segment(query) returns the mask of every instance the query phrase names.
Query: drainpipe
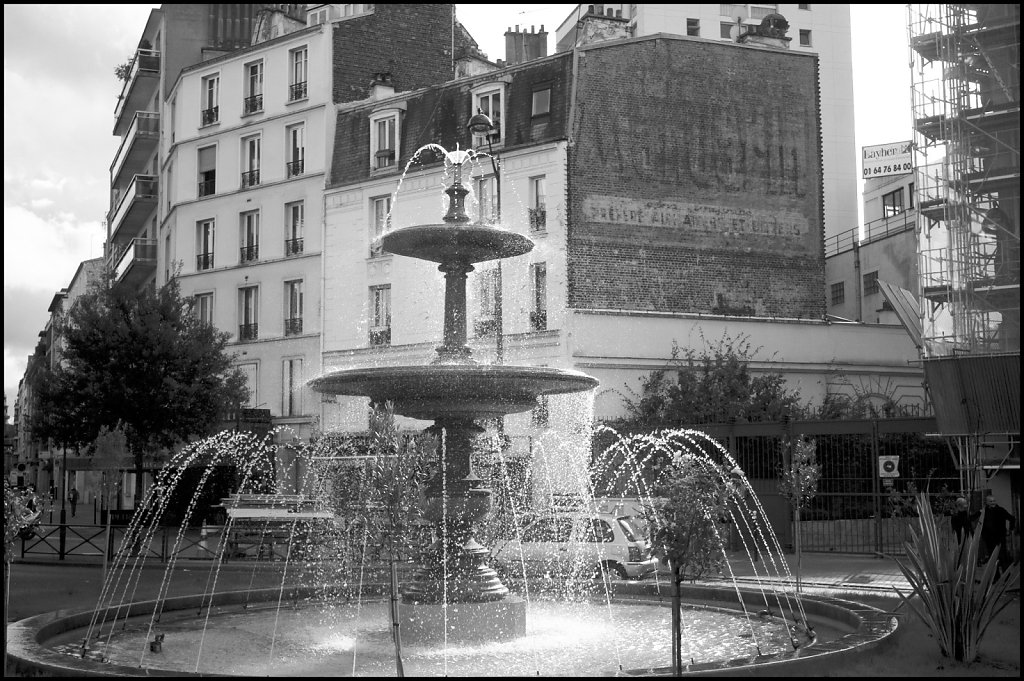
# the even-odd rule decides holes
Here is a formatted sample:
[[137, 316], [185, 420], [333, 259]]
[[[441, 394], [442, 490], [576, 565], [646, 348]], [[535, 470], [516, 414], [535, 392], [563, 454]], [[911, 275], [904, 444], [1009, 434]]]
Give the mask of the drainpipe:
[[854, 281], [855, 289], [857, 293], [856, 298], [856, 316], [855, 321], [859, 322], [863, 322], [863, 284], [861, 274], [860, 245], [858, 238], [853, 244], [854, 270], [855, 277]]

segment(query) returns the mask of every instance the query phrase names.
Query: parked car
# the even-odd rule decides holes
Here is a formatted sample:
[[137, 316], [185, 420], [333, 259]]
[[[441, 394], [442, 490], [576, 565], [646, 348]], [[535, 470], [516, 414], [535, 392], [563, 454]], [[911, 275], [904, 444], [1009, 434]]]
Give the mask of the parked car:
[[604, 574], [621, 579], [639, 579], [656, 572], [657, 560], [651, 553], [649, 546], [628, 516], [619, 516], [607, 513], [559, 513], [528, 517], [519, 524], [519, 529], [511, 528], [506, 537], [496, 540], [492, 552], [495, 564], [513, 574], [519, 574], [525, 565], [528, 574], [582, 574], [597, 578]]

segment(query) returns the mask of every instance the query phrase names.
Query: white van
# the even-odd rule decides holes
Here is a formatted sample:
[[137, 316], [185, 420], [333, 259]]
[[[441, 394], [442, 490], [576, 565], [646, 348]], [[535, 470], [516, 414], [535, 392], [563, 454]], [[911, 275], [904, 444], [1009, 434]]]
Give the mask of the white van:
[[604, 574], [621, 579], [639, 579], [657, 571], [657, 559], [653, 557], [647, 543], [630, 517], [603, 513], [585, 513], [557, 512], [552, 514], [530, 516], [520, 522], [520, 530], [494, 542], [492, 553], [495, 564], [514, 575], [519, 575], [525, 566], [527, 574], [582, 574], [597, 578]]

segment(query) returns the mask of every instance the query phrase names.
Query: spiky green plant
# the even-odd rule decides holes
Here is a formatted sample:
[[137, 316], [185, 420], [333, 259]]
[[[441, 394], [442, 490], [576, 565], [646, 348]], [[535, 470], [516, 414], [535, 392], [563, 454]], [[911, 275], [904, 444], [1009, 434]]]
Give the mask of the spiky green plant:
[[929, 629], [939, 645], [942, 655], [969, 664], [977, 659], [979, 645], [988, 627], [1011, 600], [1006, 594], [1009, 587], [1019, 584], [1020, 566], [1015, 563], [998, 575], [998, 549], [992, 552], [986, 563], [979, 567], [978, 558], [981, 538], [979, 532], [968, 534], [961, 543], [940, 530], [925, 494], [917, 494], [917, 506], [919, 514], [918, 527], [911, 526], [911, 541], [905, 543], [907, 553], [906, 562], [897, 559], [897, 563], [912, 589], [909, 595], [895, 589], [902, 599]]

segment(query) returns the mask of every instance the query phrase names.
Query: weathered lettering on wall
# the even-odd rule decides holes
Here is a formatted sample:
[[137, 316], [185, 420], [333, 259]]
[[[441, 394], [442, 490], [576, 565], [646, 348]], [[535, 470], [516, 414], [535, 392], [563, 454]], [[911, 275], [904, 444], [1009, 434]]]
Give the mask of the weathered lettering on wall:
[[807, 220], [797, 213], [789, 211], [771, 211], [673, 201], [648, 201], [623, 197], [605, 196], [589, 196], [584, 201], [584, 219], [589, 222], [654, 227], [662, 227], [688, 232], [721, 235], [758, 235], [786, 238], [800, 238], [808, 232]]

